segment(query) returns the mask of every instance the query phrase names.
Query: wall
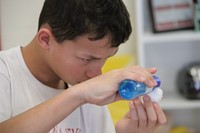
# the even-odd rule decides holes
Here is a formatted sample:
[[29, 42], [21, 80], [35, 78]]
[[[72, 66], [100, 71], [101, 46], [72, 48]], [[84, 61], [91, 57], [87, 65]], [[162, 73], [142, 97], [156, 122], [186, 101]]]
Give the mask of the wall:
[[32, 38], [36, 32], [37, 30], [37, 20], [39, 13], [40, 10], [42, 6], [42, 4], [44, 0], [38, 1], [40, 0], [1, 0], [1, 23], [2, 43], [2, 47], [3, 49], [7, 49], [18, 45], [26, 45]]

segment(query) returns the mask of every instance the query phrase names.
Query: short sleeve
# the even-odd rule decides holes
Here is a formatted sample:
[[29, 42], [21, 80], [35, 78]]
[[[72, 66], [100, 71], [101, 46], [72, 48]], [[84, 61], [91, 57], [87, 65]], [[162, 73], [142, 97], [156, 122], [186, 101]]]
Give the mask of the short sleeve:
[[4, 121], [10, 118], [11, 118], [11, 91], [10, 82], [9, 78], [8, 71], [5, 64], [1, 58], [0, 59], [0, 122]]

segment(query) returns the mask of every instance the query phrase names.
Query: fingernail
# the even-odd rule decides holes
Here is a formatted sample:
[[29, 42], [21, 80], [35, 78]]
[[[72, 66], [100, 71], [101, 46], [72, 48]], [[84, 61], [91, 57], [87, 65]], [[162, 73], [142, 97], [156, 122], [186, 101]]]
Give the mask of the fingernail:
[[134, 104], [133, 101], [130, 101], [130, 104], [133, 105]]
[[133, 102], [138, 102], [139, 100], [139, 98], [137, 97], [133, 99]]
[[143, 100], [147, 102], [150, 101], [150, 97], [147, 95], [146, 94], [143, 98]]
[[155, 108], [159, 108], [159, 107], [158, 103], [154, 102], [153, 104]]
[[151, 81], [150, 84], [151, 82], [151, 86], [156, 86], [155, 83], [155, 81]]
[[154, 79], [154, 85], [157, 86], [157, 83]]

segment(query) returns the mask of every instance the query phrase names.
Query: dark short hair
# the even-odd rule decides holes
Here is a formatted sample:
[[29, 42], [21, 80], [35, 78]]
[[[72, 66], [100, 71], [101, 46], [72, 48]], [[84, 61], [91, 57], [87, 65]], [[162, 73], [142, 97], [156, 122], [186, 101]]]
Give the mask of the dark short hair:
[[44, 24], [48, 24], [51, 28], [54, 36], [57, 42], [61, 43], [65, 40], [72, 40], [81, 35], [88, 34], [90, 35], [89, 40], [97, 40], [103, 38], [105, 35], [110, 34], [112, 39], [111, 47], [118, 47], [120, 44], [125, 42], [129, 37], [132, 31], [129, 14], [122, 0], [45, 0], [40, 16], [39, 21], [38, 30]]

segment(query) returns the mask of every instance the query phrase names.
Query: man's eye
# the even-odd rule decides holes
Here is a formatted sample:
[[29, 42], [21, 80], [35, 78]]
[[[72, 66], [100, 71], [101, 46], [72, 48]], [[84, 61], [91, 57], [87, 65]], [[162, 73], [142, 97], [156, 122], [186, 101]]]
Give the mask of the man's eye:
[[83, 58], [81, 59], [85, 62], [89, 62], [93, 60], [88, 58], [87, 58]]

